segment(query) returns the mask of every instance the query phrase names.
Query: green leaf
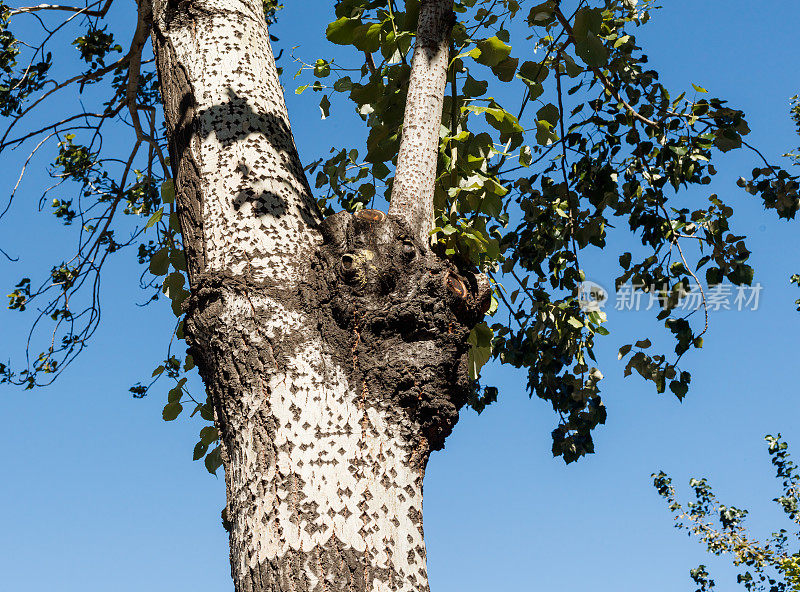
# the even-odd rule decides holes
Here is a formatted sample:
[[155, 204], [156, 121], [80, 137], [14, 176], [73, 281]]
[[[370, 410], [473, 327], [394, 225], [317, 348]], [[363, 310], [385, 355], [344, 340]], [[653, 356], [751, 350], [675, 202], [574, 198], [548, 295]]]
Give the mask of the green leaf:
[[488, 82], [484, 81], [479, 81], [468, 75], [463, 87], [463, 92], [466, 97], [478, 97], [484, 95], [488, 89]]
[[355, 30], [363, 24], [360, 19], [354, 19], [346, 17], [342, 17], [329, 24], [326, 30], [326, 38], [333, 43], [341, 45], [350, 45], [354, 42]]
[[380, 47], [380, 34], [382, 27], [382, 23], [369, 23], [360, 26], [355, 29], [353, 35], [353, 45], [361, 51], [372, 53], [376, 52]]
[[494, 36], [478, 43], [476, 48], [480, 50], [480, 55], [475, 59], [480, 63], [491, 67], [495, 67], [510, 56], [511, 51], [511, 47], [505, 43], [496, 36]]
[[704, 88], [694, 84], [693, 82], [692, 85], [695, 90], [696, 91], [700, 93], [709, 93], [707, 92], [709, 91]]
[[204, 461], [206, 468], [208, 472], [215, 475], [218, 468], [222, 465], [221, 452], [221, 446], [217, 446], [206, 456]]
[[352, 88], [352, 82], [350, 76], [345, 76], [334, 83], [333, 87], [335, 91], [340, 92], [349, 92]]
[[543, 82], [548, 76], [549, 72], [549, 68], [543, 63], [529, 61], [525, 61], [520, 67], [518, 76], [524, 81], [530, 85], [530, 84]]
[[331, 72], [330, 62], [323, 59], [317, 59], [315, 63], [314, 69], [314, 73], [317, 77], [322, 78], [329, 76]]
[[519, 161], [520, 165], [527, 167], [531, 166], [532, 160], [532, 152], [530, 146], [521, 146], [519, 156]]
[[584, 323], [580, 320], [574, 317], [569, 317], [567, 320], [568, 324], [574, 328], [579, 329], [580, 329], [584, 327]]
[[328, 98], [327, 94], [322, 96], [319, 106], [321, 113], [321, 119], [326, 119], [330, 114], [330, 108], [331, 104]]
[[492, 68], [492, 71], [501, 82], [510, 82], [514, 78], [519, 60], [515, 58], [508, 57]]
[[171, 402], [166, 405], [163, 410], [162, 415], [164, 421], [172, 421], [176, 419], [179, 415], [183, 409], [182, 405], [178, 402]]
[[146, 228], [150, 228], [156, 224], [160, 221], [163, 215], [163, 208], [161, 208], [154, 213], [153, 213], [146, 225]]
[[602, 67], [607, 63], [608, 57], [608, 51], [600, 38], [595, 33], [589, 33], [586, 39], [580, 44], [576, 42], [576, 54], [588, 65], [592, 67]]
[[167, 179], [162, 182], [160, 189], [161, 200], [165, 203], [170, 204], [174, 202], [175, 196], [175, 187], [173, 179]]
[[470, 380], [478, 380], [481, 368], [491, 359], [492, 350], [493, 330], [488, 326], [486, 322], [481, 322], [472, 329], [468, 341], [471, 347], [468, 356], [468, 364]]
[[548, 122], [551, 126], [555, 127], [559, 121], [559, 112], [558, 107], [551, 103], [549, 103], [537, 110], [537, 120], [542, 121]]
[[156, 276], [161, 276], [166, 274], [169, 268], [169, 249], [165, 247], [154, 253], [151, 257], [149, 265], [149, 271]]
[[201, 442], [209, 445], [215, 441], [219, 438], [219, 434], [217, 428], [214, 426], [206, 426], [201, 429], [200, 434]]
[[677, 398], [682, 400], [687, 393], [689, 388], [688, 384], [681, 382], [672, 380], [669, 385], [670, 390], [677, 396]]
[[537, 130], [536, 137], [538, 145], [547, 146], [553, 143], [557, 140], [557, 136], [552, 131], [552, 125], [547, 122], [541, 121], [537, 121]]
[[201, 441], [202, 442], [197, 442], [194, 448], [193, 453], [193, 460], [198, 460], [204, 457], [207, 451], [209, 446], [205, 443]]
[[531, 8], [528, 16], [527, 21], [530, 26], [546, 26], [554, 22], [556, 17], [554, 13], [556, 4], [553, 0], [549, 0]]

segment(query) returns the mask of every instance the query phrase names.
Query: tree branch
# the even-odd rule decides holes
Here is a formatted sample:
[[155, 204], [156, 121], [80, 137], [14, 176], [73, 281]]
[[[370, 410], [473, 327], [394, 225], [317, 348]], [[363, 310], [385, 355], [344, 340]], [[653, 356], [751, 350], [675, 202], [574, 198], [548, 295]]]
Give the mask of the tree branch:
[[[645, 117], [639, 113], [628, 103], [623, 99], [617, 90], [599, 68], [593, 66], [589, 66], [595, 76], [609, 93], [636, 119], [644, 124], [656, 129], [660, 126], [655, 122]], [[559, 7], [556, 7], [554, 14], [567, 32], [574, 45], [575, 40], [573, 30], [568, 20], [561, 11]]]
[[420, 7], [416, 43], [413, 58], [401, 140], [389, 212], [407, 219], [418, 239], [427, 245], [433, 225], [433, 206], [440, 130], [449, 61], [449, 34], [452, 26], [453, 0], [423, 0]]
[[8, 16], [13, 16], [21, 14], [31, 13], [41, 11], [65, 11], [83, 14], [87, 16], [100, 17], [104, 17], [111, 6], [114, 0], [107, 0], [102, 9], [98, 10], [90, 10], [90, 7], [100, 4], [102, 0], [98, 0], [85, 7], [77, 7], [62, 5], [41, 4], [36, 6], [22, 7], [11, 11]]

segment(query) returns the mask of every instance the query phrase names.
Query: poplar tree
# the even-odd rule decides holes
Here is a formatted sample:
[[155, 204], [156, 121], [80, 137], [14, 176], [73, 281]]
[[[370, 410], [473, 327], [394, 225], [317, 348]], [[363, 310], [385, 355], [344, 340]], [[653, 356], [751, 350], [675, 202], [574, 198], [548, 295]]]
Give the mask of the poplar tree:
[[[591, 431], [606, 420], [594, 358], [595, 336], [608, 334], [602, 310], [585, 302], [581, 252], [605, 248], [608, 226], [627, 227], [641, 248], [612, 254], [620, 263], [619, 284], [629, 282], [659, 299], [658, 318], [675, 340], [674, 352], [652, 353], [648, 336], [619, 350], [627, 369], [682, 399], [692, 379], [681, 358], [702, 345], [708, 317], [689, 318], [677, 305], [702, 283], [748, 285], [754, 276], [745, 239], [731, 229], [732, 208], [714, 194], [692, 208], [677, 205], [685, 189], [710, 184], [718, 153], [748, 146], [745, 114], [696, 85], [675, 94], [661, 84], [634, 35], [651, 17], [651, 0], [546, 1], [484, 0], [344, 0], [307, 6], [333, 12], [325, 37], [350, 55], [346, 64], [322, 57], [300, 65], [307, 82], [295, 92], [318, 92], [323, 119], [350, 102], [364, 127], [365, 146], [337, 146], [331, 156], [303, 165], [294, 144], [280, 76], [269, 28], [283, 7], [274, 0], [137, 0], [133, 16], [115, 0], [87, 0], [83, 6], [42, 5], [12, 8], [0, 1], [0, 153], [26, 145], [33, 160], [43, 151], [55, 152], [51, 174], [63, 188], [46, 195], [55, 216], [76, 229], [77, 250], [54, 264], [41, 284], [22, 277], [10, 295], [10, 308], [37, 310], [26, 363], [0, 365], [1, 380], [30, 388], [52, 381], [87, 344], [99, 323], [100, 277], [109, 257], [134, 250], [146, 269], [141, 281], [154, 297], [167, 296], [177, 319], [174, 345], [152, 379], [172, 381], [162, 418], [172, 421], [186, 409], [204, 420], [193, 455], [211, 470], [225, 469], [232, 575], [237, 592], [428, 590], [422, 520], [422, 484], [429, 454], [442, 448], [465, 404], [479, 411], [497, 398], [497, 389], [480, 381], [480, 369], [490, 358], [526, 370], [528, 393], [551, 403], [556, 415], [552, 452], [569, 463], [594, 450]], [[797, 179], [754, 152], [761, 164], [740, 184], [784, 218], [793, 218], [798, 208]], [[204, 398], [186, 391], [186, 374], [197, 369], [207, 389]], [[130, 140], [123, 154], [102, 143], [110, 134]], [[133, 396], [147, 395], [154, 382], [132, 387]], [[83, 107], [64, 113], [71, 92]], [[60, 108], [44, 122], [36, 116], [55, 104]], [[78, 186], [75, 198], [62, 189]]]

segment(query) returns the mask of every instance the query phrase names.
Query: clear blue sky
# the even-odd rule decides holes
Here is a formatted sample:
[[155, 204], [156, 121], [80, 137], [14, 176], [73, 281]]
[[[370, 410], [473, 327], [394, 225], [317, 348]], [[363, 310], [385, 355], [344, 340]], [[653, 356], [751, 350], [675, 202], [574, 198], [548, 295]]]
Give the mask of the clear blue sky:
[[[689, 398], [681, 404], [635, 378], [623, 379], [616, 348], [649, 331], [651, 313], [608, 310], [611, 335], [598, 347], [609, 419], [596, 433], [597, 454], [567, 467], [550, 456], [550, 431], [556, 422], [547, 403], [526, 398], [523, 377], [500, 367], [486, 370], [488, 380], [501, 386], [501, 399], [481, 416], [467, 410], [444, 450], [430, 460], [425, 492], [425, 520], [433, 592], [567, 590], [672, 592], [691, 589], [687, 570], [703, 561], [712, 569], [721, 590], [735, 588], [724, 563], [707, 556], [699, 544], [672, 528], [669, 514], [651, 486], [650, 473], [663, 468], [685, 486], [689, 476], [708, 476], [723, 502], [752, 509], [751, 522], [758, 534], [783, 524], [771, 499], [777, 493], [762, 437], [779, 431], [800, 451], [797, 347], [800, 321], [792, 303], [800, 294], [788, 284], [789, 274], [799, 272], [797, 224], [780, 223], [734, 184], [757, 163], [751, 154], [743, 153], [721, 157], [713, 190], [729, 198], [737, 211], [740, 232], [748, 235], [762, 292], [759, 311], [714, 312], [704, 349], [688, 358], [695, 376]], [[198, 424], [183, 418], [170, 424], [159, 419], [166, 393], [132, 401], [127, 387], [146, 376], [162, 355], [172, 318], [166, 306], [136, 307], [144, 298], [135, 285], [140, 271], [132, 253], [119, 258], [104, 281], [104, 321], [91, 346], [54, 386], [32, 392], [0, 387], [3, 463], [0, 497], [0, 590], [35, 592], [230, 590], [227, 537], [218, 517], [224, 503], [224, 483], [190, 460]], [[689, 88], [693, 81], [745, 110], [754, 132], [749, 139], [773, 158], [797, 145], [787, 113], [789, 98], [800, 90], [796, 69], [800, 56], [796, 30], [800, 9], [794, 2], [727, 0], [671, 0], [639, 38], [669, 88]], [[36, 266], [45, 271], [44, 252], [71, 247], [71, 236], [53, 223], [51, 215], [34, 213], [39, 190], [48, 179], [34, 175], [9, 216], [0, 222], [0, 247], [21, 258], [19, 264], [0, 259], [0, 283], [7, 288]], [[305, 162], [327, 153], [327, 147], [353, 135], [345, 117], [319, 121], [318, 95], [292, 93], [300, 82], [287, 78], [287, 98], [298, 146]], [[330, 52], [319, 33], [331, 18], [331, 2], [289, 2], [274, 32], [307, 61]], [[19, 354], [29, 318], [0, 311], [3, 356]], [[586, 258], [589, 278], [612, 287], [615, 257], [599, 255]], [[2, 195], [16, 165], [3, 162]]]

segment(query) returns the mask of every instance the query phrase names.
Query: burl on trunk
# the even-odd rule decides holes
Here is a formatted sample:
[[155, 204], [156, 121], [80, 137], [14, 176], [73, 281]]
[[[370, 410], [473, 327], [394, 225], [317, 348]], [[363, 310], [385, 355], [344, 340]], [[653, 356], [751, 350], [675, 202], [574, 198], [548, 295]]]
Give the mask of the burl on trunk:
[[[441, 448], [467, 398], [467, 336], [484, 312], [491, 294], [486, 281], [434, 255], [419, 221], [404, 211], [343, 213], [321, 220], [295, 150], [260, 0], [159, 1], [153, 4], [153, 37], [164, 102], [192, 293], [186, 310], [185, 333], [215, 410], [223, 450], [233, 579], [238, 592], [424, 591], [428, 589], [422, 522], [422, 481], [430, 451]], [[423, 2], [420, 19], [440, 27], [441, 47], [446, 47], [444, 26], [425, 15], [448, 2]], [[431, 67], [446, 69], [446, 60], [427, 60]], [[439, 124], [441, 113], [427, 119]]]

